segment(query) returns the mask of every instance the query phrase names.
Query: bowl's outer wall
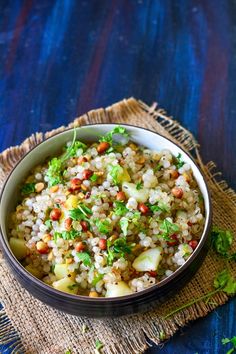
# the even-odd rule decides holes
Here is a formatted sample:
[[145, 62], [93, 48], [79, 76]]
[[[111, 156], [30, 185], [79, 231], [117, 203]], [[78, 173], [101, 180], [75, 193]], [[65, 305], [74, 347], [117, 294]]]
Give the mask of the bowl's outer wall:
[[[16, 277], [25, 288], [36, 297], [49, 305], [66, 312], [76, 315], [81, 315], [93, 317], [116, 316], [126, 315], [151, 309], [158, 304], [164, 301], [175, 293], [190, 280], [201, 264], [207, 252], [209, 241], [209, 232], [211, 224], [211, 204], [208, 190], [203, 177], [195, 164], [186, 153], [170, 141], [159, 135], [144, 129], [130, 126], [125, 126], [131, 135], [133, 141], [146, 146], [151, 149], [159, 150], [168, 149], [176, 156], [181, 153], [184, 160], [191, 165], [194, 175], [198, 183], [204, 198], [206, 215], [206, 222], [202, 238], [198, 248], [186, 263], [166, 281], [161, 285], [154, 286], [146, 291], [129, 296], [109, 299], [93, 299], [85, 297], [73, 296], [57, 291], [39, 281], [26, 271], [15, 258], [10, 249], [8, 244], [7, 233], [7, 219], [9, 214], [16, 206], [19, 195], [20, 186], [25, 177], [29, 174], [33, 167], [43, 162], [46, 157], [57, 155], [60, 150], [68, 141], [72, 140], [73, 134], [73, 129], [60, 133], [40, 144], [23, 158], [14, 169], [6, 182], [1, 196], [0, 207], [0, 216], [1, 234], [0, 243], [8, 263]], [[82, 127], [77, 129], [77, 139], [84, 141], [96, 141], [98, 137], [111, 130], [115, 126], [111, 124], [103, 124], [99, 125]]]

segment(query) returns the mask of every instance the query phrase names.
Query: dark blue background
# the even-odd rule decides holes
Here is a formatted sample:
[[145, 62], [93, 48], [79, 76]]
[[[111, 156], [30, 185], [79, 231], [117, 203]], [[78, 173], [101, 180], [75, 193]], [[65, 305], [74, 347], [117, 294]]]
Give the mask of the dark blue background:
[[[155, 100], [187, 128], [194, 133], [201, 145], [201, 153], [205, 162], [214, 160], [230, 185], [236, 189], [236, 101], [235, 97], [236, 85], [236, 1], [214, 0], [153, 0], [103, 0], [91, 1], [55, 0], [1, 1], [0, 6], [0, 150], [19, 143], [25, 138], [35, 131], [46, 131], [69, 122], [75, 117], [91, 109], [108, 105], [125, 97], [133, 96], [141, 99], [150, 104]], [[197, 321], [179, 333], [161, 349], [151, 348], [148, 353], [190, 354], [199, 353], [209, 354], [226, 352], [221, 343], [221, 337], [236, 335], [236, 312], [235, 299], [204, 319]]]

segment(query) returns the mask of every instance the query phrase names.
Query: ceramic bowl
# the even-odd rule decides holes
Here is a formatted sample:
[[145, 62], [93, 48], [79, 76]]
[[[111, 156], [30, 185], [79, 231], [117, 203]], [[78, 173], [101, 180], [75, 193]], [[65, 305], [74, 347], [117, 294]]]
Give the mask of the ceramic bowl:
[[[0, 218], [1, 232], [0, 243], [6, 260], [11, 270], [19, 282], [34, 296], [45, 303], [60, 310], [74, 315], [96, 317], [112, 317], [130, 314], [149, 310], [166, 300], [168, 297], [172, 296], [191, 279], [202, 263], [209, 247], [209, 235], [212, 217], [211, 204], [209, 192], [205, 179], [197, 166], [190, 156], [183, 151], [180, 147], [164, 137], [158, 134], [145, 129], [127, 125], [124, 125], [131, 135], [134, 142], [155, 150], [168, 149], [175, 155], [181, 153], [185, 162], [190, 164], [195, 178], [198, 183], [199, 187], [204, 198], [205, 208], [205, 224], [201, 239], [197, 248], [183, 266], [182, 266], [170, 276], [159, 283], [143, 291], [131, 295], [111, 298], [93, 298], [84, 296], [72, 295], [59, 291], [47, 285], [35, 277], [25, 269], [15, 257], [9, 246], [8, 239], [8, 219], [9, 213], [13, 211], [17, 203], [19, 196], [19, 187], [25, 177], [29, 174], [33, 167], [43, 162], [46, 158], [57, 154], [66, 143], [72, 139], [73, 133], [72, 129], [59, 133], [39, 144], [23, 157], [20, 161], [14, 168], [8, 177], [2, 190], [0, 205]], [[98, 136], [102, 135], [114, 128], [114, 124], [97, 124], [81, 127], [76, 129], [78, 139], [84, 141], [96, 141]]]

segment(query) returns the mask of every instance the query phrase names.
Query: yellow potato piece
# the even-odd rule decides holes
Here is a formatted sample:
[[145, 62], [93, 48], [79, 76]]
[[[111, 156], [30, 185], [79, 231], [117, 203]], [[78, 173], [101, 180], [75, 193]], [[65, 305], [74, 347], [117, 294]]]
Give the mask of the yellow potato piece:
[[72, 196], [69, 196], [65, 203], [65, 207], [69, 210], [72, 209], [77, 208], [78, 204], [78, 197], [74, 195], [70, 195]]
[[27, 255], [27, 248], [25, 244], [25, 240], [12, 237], [11, 237], [9, 241], [10, 247], [15, 256], [18, 260], [20, 260], [24, 259]]
[[31, 265], [27, 265], [26, 267], [25, 265], [25, 269], [28, 271], [37, 278], [40, 279], [41, 279], [43, 275], [39, 270], [35, 268]]
[[138, 201], [136, 202], [140, 202], [145, 203], [147, 200], [149, 196], [149, 192], [147, 189], [143, 188], [139, 190], [136, 189], [136, 184], [132, 183], [124, 182], [122, 185], [122, 189], [124, 193], [125, 193], [128, 198], [131, 197], [135, 198]]
[[119, 282], [111, 284], [109, 282], [107, 285], [107, 291], [105, 297], [112, 297], [123, 296], [127, 295], [132, 294], [132, 291], [128, 285], [128, 284], [123, 281], [121, 281]]
[[135, 270], [141, 272], [152, 271], [156, 271], [162, 258], [161, 254], [162, 250], [162, 248], [161, 247], [157, 247], [155, 248], [149, 249], [141, 253], [134, 261], [132, 265]]
[[52, 286], [56, 289], [67, 293], [73, 294], [77, 294], [78, 290], [78, 285], [72, 280], [68, 277], [65, 277], [65, 278], [58, 280], [54, 282], [53, 282]]

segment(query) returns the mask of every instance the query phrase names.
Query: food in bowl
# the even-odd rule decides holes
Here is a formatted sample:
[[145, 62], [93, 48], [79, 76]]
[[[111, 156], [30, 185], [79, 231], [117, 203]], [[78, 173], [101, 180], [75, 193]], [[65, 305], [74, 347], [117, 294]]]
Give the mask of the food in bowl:
[[128, 295], [145, 289], [168, 277], [184, 264], [198, 246], [205, 225], [203, 198], [192, 172], [191, 166], [183, 161], [181, 154], [175, 156], [168, 150], [155, 151], [134, 143], [124, 127], [117, 126], [113, 130], [101, 137], [98, 142], [87, 143], [76, 140], [76, 133], [72, 142], [68, 142], [61, 154], [34, 168], [21, 187], [21, 199], [11, 216], [9, 244], [16, 257], [29, 272], [55, 289], [69, 293], [94, 297], [114, 297]]

